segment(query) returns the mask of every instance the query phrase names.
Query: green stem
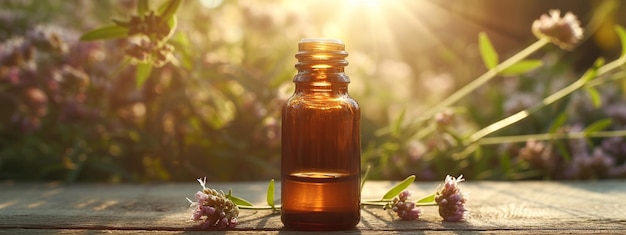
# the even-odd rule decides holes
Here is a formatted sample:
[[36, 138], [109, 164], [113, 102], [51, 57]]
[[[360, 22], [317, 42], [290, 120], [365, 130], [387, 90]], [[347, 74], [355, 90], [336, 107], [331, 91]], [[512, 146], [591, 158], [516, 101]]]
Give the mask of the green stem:
[[600, 131], [591, 133], [579, 132], [575, 133], [559, 134], [551, 134], [547, 133], [541, 134], [521, 135], [496, 137], [484, 138], [478, 141], [477, 144], [482, 145], [490, 145], [508, 143], [514, 143], [525, 142], [529, 140], [534, 140], [538, 141], [547, 140], [579, 139], [584, 138], [598, 138], [619, 137], [626, 136], [626, 130], [620, 130], [618, 131]]
[[361, 201], [361, 206], [384, 206], [388, 204], [390, 202], [376, 201]]
[[615, 73], [611, 76], [606, 77], [602, 79], [595, 79], [591, 81], [590, 81], [585, 85], [588, 87], [594, 87], [605, 84], [605, 83], [610, 82], [617, 81], [626, 78], [626, 71], [621, 71], [617, 73]]
[[[393, 200], [364, 200], [360, 202], [362, 206], [384, 206]], [[281, 209], [281, 205], [276, 205], [274, 208], [269, 206], [246, 206], [240, 205], [236, 207], [240, 208], [238, 209], [253, 210], [271, 210], [269, 209], [279, 210]], [[436, 205], [436, 203], [434, 202], [424, 202], [422, 203], [416, 203], [416, 206], [429, 206]]]
[[361, 179], [360, 185], [360, 189], [361, 193], [362, 193], [364, 185], [366, 182], [369, 176], [370, 170], [371, 170], [371, 166], [372, 165], [368, 164], [366, 170]]
[[[385, 200], [367, 200], [365, 201], [361, 201], [361, 205], [364, 206], [384, 206], [388, 204], [392, 200], [383, 201]], [[421, 203], [417, 202], [414, 204], [417, 206], [432, 206], [437, 205], [436, 202], [425, 202]]]
[[549, 39], [544, 37], [529, 46], [498, 65], [492, 69], [488, 70], [487, 72], [455, 92], [439, 103], [425, 112], [424, 118], [419, 121], [427, 120], [437, 113], [455, 103], [492, 79], [502, 71], [519, 62], [549, 43]]
[[417, 206], [434, 206], [438, 204], [435, 202], [426, 202], [420, 203], [418, 202], [414, 204]]
[[240, 209], [253, 210], [271, 210], [269, 209], [276, 210], [280, 210], [281, 208], [281, 206], [279, 205], [274, 206], [276, 207], [266, 206], [245, 206], [240, 205], [236, 206]]
[[[598, 68], [596, 77], [599, 77], [609, 72], [626, 64], [626, 56], [622, 56], [616, 60], [609, 63], [599, 68]], [[622, 49], [625, 50], [626, 50], [626, 48]]]

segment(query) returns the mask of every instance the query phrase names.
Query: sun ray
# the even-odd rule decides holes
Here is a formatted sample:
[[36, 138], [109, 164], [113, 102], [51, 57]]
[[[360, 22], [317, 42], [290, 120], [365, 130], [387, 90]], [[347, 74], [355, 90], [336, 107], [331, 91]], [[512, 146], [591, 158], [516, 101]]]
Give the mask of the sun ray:
[[[432, 21], [439, 21], [444, 20], [446, 14], [435, 7], [428, 1], [404, 1], [405, 5], [398, 5], [392, 10], [404, 21], [403, 24], [407, 27], [411, 27], [412, 31], [416, 32], [416, 33], [419, 38], [415, 38], [416, 42], [425, 48], [431, 48], [434, 46], [443, 45], [447, 47], [445, 42], [440, 38], [433, 28], [424, 22], [426, 17]], [[416, 11], [410, 11], [416, 9]]]

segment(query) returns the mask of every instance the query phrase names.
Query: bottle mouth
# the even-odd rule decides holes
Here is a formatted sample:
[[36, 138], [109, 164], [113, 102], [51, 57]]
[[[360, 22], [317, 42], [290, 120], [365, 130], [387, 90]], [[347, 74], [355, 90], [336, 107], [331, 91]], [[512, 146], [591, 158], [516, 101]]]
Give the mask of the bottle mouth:
[[311, 66], [315, 68], [319, 68], [342, 67], [347, 66], [348, 62], [344, 59], [349, 55], [345, 50], [345, 45], [341, 40], [329, 38], [304, 38], [299, 42], [298, 47], [299, 50], [295, 56], [298, 60], [296, 67], [307, 66]]
[[340, 39], [326, 38], [302, 38], [299, 43], [331, 43], [344, 45], [344, 44]]

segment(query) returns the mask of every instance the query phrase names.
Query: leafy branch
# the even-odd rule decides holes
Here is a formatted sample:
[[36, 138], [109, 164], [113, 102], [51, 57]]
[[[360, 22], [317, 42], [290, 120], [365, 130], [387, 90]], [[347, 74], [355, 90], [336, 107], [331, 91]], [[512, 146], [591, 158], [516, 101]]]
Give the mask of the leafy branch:
[[539, 60], [530, 60], [526, 58], [551, 42], [548, 38], [541, 38], [537, 41], [499, 64], [499, 57], [487, 35], [482, 31], [479, 35], [479, 48], [482, 59], [488, 71], [483, 74], [432, 107], [424, 112], [424, 114], [418, 119], [408, 125], [420, 125], [431, 119], [435, 115], [445, 109], [467, 96], [478, 88], [500, 75], [516, 75], [528, 72], [542, 66], [543, 62]]
[[[384, 206], [391, 202], [392, 202], [393, 198], [399, 195], [403, 191], [407, 189], [415, 180], [415, 175], [410, 175], [402, 181], [397, 184], [387, 191], [381, 199], [377, 200], [365, 200], [361, 201], [361, 206]], [[415, 202], [415, 206], [427, 206], [436, 205], [434, 198], [435, 194], [434, 193], [422, 197]]]
[[[581, 89], [585, 89], [590, 93], [595, 105], [600, 103], [598, 96], [594, 96], [597, 92], [594, 87], [599, 83], [595, 83], [591, 87], [591, 82], [597, 78], [605, 75], [625, 65], [626, 63], [626, 30], [620, 26], [615, 26], [615, 30], [620, 40], [622, 48], [622, 52], [619, 58], [605, 65], [603, 58], [597, 59], [593, 66], [584, 73], [578, 80], [556, 92], [545, 98], [539, 103], [529, 108], [516, 113], [491, 124], [477, 131], [471, 135], [465, 145], [468, 146], [460, 155], [465, 156], [476, 150], [480, 140], [489, 135], [524, 119], [546, 107]], [[596, 130], [599, 128], [593, 128], [582, 133], [586, 136], [592, 133], [590, 130]], [[490, 143], [495, 141], [491, 138]], [[603, 126], [606, 127], [606, 122]], [[623, 78], [624, 76], [619, 77]]]
[[132, 62], [137, 65], [135, 73], [137, 87], [141, 87], [150, 76], [154, 67], [158, 68], [163, 66], [168, 62], [174, 59], [172, 55], [173, 47], [167, 43], [173, 34], [176, 28], [176, 19], [175, 15], [182, 1], [180, 0], [169, 0], [160, 5], [156, 11], [150, 9], [149, 0], [139, 0], [137, 7], [137, 15], [131, 17], [127, 20], [112, 19], [113, 25], [104, 26], [90, 31], [84, 34], [80, 38], [81, 41], [89, 41], [119, 39], [133, 37], [138, 37], [140, 40], [138, 44], [131, 45], [125, 52]]
[[[275, 189], [274, 185], [275, 181], [273, 179], [269, 181], [266, 193], [266, 201], [267, 205], [255, 205], [247, 200], [232, 194], [232, 190], [229, 190], [226, 197], [235, 203], [240, 209], [259, 210], [273, 210], [275, 211], [280, 209], [282, 205], [275, 205], [274, 201]], [[387, 191], [381, 199], [375, 200], [361, 200], [361, 206], [384, 206], [393, 201], [393, 198], [399, 195], [403, 191], [407, 189], [415, 180], [415, 175], [410, 175], [402, 181], [395, 185]], [[429, 206], [436, 205], [434, 198], [435, 193], [420, 197], [415, 203], [416, 206]], [[365, 184], [367, 177], [363, 177], [362, 183]]]

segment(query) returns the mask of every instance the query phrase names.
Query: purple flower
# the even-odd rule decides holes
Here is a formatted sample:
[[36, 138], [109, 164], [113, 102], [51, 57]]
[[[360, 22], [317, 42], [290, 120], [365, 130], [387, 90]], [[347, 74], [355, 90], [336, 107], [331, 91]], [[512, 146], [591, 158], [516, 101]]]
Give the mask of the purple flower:
[[208, 199], [208, 195], [206, 194], [202, 191], [198, 191], [195, 195], [195, 197], [198, 202], [198, 204], [204, 204], [204, 202]]
[[195, 195], [196, 201], [195, 202], [188, 198], [186, 199], [190, 202], [192, 209], [192, 214], [191, 219], [196, 221], [200, 220], [204, 220], [200, 225], [201, 228], [206, 229], [218, 229], [233, 228], [238, 224], [237, 217], [240, 209], [229, 199], [225, 196], [223, 192], [219, 193], [215, 189], [206, 188], [206, 177], [204, 180], [198, 179], [198, 181], [201, 185], [203, 189], [202, 191], [198, 191]]
[[409, 191], [405, 190], [398, 195], [398, 197], [394, 198], [392, 202], [386, 206], [396, 212], [399, 217], [404, 220], [414, 220], [419, 218], [421, 211], [416, 207], [414, 202], [407, 201], [410, 195]]
[[460, 221], [465, 220], [468, 216], [468, 211], [464, 205], [466, 201], [466, 197], [465, 195], [458, 186], [458, 183], [464, 181], [463, 177], [462, 175], [457, 178], [448, 175], [445, 180], [445, 184], [438, 189], [435, 195], [435, 201], [439, 207], [439, 213], [442, 218], [446, 221]]

